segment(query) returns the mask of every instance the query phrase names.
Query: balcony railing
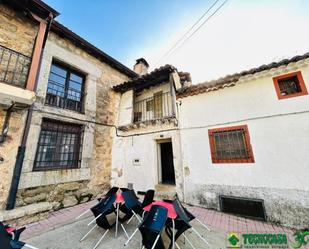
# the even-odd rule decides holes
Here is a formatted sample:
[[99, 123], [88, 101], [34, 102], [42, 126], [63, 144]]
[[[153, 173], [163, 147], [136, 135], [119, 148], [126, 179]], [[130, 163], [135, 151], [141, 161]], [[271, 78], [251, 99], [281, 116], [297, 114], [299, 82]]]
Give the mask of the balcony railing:
[[171, 94], [172, 93], [169, 92], [165, 93], [155, 94], [153, 97], [134, 102], [134, 118], [133, 123], [160, 119], [174, 116], [174, 111], [173, 111]]
[[2, 82], [16, 86], [20, 87], [25, 88], [29, 70], [31, 62], [31, 58], [15, 51], [7, 48], [0, 45], [0, 82]]

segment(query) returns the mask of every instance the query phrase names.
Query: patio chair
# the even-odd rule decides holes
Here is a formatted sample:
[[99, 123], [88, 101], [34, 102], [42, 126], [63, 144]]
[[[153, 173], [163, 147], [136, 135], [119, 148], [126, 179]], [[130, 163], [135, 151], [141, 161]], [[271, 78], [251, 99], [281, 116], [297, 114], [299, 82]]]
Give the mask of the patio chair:
[[145, 218], [138, 228], [135, 230], [131, 236], [123, 246], [127, 246], [130, 241], [134, 236], [137, 233], [138, 229], [141, 233], [142, 237], [142, 249], [146, 248], [147, 249], [165, 249], [163, 241], [161, 237], [161, 234], [166, 222], [168, 210], [162, 206], [154, 205], [147, 214]]
[[[150, 189], [149, 191], [148, 189], [144, 197], [142, 204], [141, 203], [142, 208], [143, 208], [149, 205], [153, 202], [155, 193], [155, 190]], [[128, 224], [130, 223], [133, 218], [134, 217], [132, 212], [131, 211], [131, 216], [127, 223]], [[139, 213], [139, 215], [142, 215], [142, 213]]]
[[115, 222], [111, 224], [109, 222], [107, 218], [106, 215], [112, 212], [110, 211], [115, 209], [114, 204], [116, 197], [117, 196], [113, 195], [104, 201], [101, 201], [96, 205], [90, 209], [96, 218], [89, 223], [88, 222], [88, 226], [94, 222], [96, 222], [96, 223], [80, 240], [81, 243], [96, 227], [100, 227], [106, 230], [102, 236], [92, 249], [94, 249], [98, 246], [109, 231], [111, 228], [115, 226]]
[[111, 196], [111, 195], [115, 195], [119, 189], [118, 187], [112, 187], [106, 194], [99, 198], [97, 199], [100, 201], [103, 199], [105, 199]]
[[[194, 216], [183, 207], [178, 198], [177, 198], [173, 201], [173, 205], [175, 210], [177, 214], [177, 218], [175, 220], [175, 231], [176, 229], [175, 238], [175, 242], [182, 235], [184, 236], [185, 240], [187, 240], [190, 245], [193, 249], [195, 248], [192, 243], [187, 237], [184, 232], [192, 228], [192, 230], [203, 242], [209, 246], [211, 246], [210, 245], [206, 239], [202, 237], [202, 236], [190, 223], [191, 220], [195, 218]], [[166, 226], [165, 230], [171, 242], [170, 241], [169, 249], [173, 248], [172, 247], [172, 222], [168, 221], [166, 224]], [[175, 243], [178, 248], [180, 247]]]
[[121, 188], [119, 189], [123, 192], [129, 191], [131, 189], [127, 188]]
[[153, 202], [155, 193], [155, 190], [151, 189], [149, 191], [148, 189], [145, 195], [143, 200], [142, 205], [143, 208], [147, 206]]
[[134, 191], [135, 190], [130, 190], [123, 192], [122, 195], [124, 199], [124, 204], [122, 204], [120, 208], [121, 212], [125, 213], [125, 216], [121, 219], [121, 222], [124, 222], [124, 220], [128, 220], [133, 216], [134, 216], [139, 220], [137, 221], [141, 222], [141, 219], [140, 215], [142, 214], [143, 210], [142, 203], [140, 203]]
[[[105, 195], [97, 199], [100, 203], [101, 200], [105, 200], [111, 196], [116, 194], [119, 189], [118, 187], [112, 187]], [[79, 215], [75, 218], [76, 220], [80, 218], [84, 215], [90, 211], [90, 208], [88, 209], [81, 214]]]
[[211, 231], [209, 227], [205, 224], [202, 222], [197, 218], [190, 212], [179, 202], [182, 207], [184, 210], [189, 219], [189, 223], [190, 222], [193, 220], [195, 220], [201, 224], [206, 230]]
[[0, 222], [0, 243], [1, 249], [20, 249], [22, 248], [39, 249], [35, 247], [25, 243], [21, 241], [19, 241], [20, 234], [27, 228], [24, 227], [19, 229], [15, 229], [3, 224], [4, 223]]

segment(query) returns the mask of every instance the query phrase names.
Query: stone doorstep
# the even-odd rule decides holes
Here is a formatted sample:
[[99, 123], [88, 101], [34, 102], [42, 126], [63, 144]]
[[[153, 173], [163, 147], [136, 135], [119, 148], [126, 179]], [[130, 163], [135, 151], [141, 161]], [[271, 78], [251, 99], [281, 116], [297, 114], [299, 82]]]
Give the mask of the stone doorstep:
[[27, 216], [33, 215], [39, 213], [41, 213], [47, 211], [51, 211], [53, 208], [57, 203], [44, 202], [40, 202], [40, 203], [31, 204], [26, 206], [18, 207], [12, 210], [0, 210], [0, 219], [1, 221], [5, 221], [17, 219]]

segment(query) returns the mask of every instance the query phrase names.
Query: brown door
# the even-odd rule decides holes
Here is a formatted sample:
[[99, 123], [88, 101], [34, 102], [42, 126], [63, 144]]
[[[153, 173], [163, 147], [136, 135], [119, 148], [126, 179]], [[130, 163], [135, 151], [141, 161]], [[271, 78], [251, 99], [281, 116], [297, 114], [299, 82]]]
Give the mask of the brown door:
[[162, 99], [162, 92], [159, 92], [154, 94], [154, 115], [155, 119], [161, 118], [163, 116]]

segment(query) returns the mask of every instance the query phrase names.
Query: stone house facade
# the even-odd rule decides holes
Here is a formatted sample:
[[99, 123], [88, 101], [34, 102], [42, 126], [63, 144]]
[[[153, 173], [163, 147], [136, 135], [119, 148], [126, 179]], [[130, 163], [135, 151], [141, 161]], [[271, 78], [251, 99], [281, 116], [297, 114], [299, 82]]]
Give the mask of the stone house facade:
[[0, 102], [0, 126], [1, 130], [0, 141], [0, 175], [1, 179], [0, 186], [0, 210], [5, 209], [7, 205], [8, 198], [15, 195], [17, 188], [11, 188], [12, 177], [19, 170], [16, 166], [16, 158], [22, 159], [24, 148], [23, 142], [24, 140], [24, 131], [26, 127], [26, 121], [29, 115], [29, 106], [35, 101], [35, 88], [37, 72], [39, 67], [39, 60], [44, 44], [44, 40], [47, 30], [47, 26], [51, 18], [58, 15], [56, 11], [49, 7], [36, 2], [12, 1], [2, 1], [0, 4]]
[[[179, 114], [176, 99], [176, 92], [181, 89], [186, 82], [187, 78], [182, 79], [183, 73], [179, 72], [173, 66], [167, 65], [157, 69], [150, 73], [141, 75], [140, 77], [116, 86], [112, 89], [121, 95], [118, 120], [118, 133], [114, 140], [112, 153], [113, 157], [112, 168], [113, 179], [112, 184], [117, 185], [129, 185], [137, 191], [144, 191], [151, 188], [155, 189], [157, 194], [164, 198], [172, 197], [177, 192], [181, 197], [183, 193], [183, 174], [181, 145], [178, 127]], [[137, 59], [137, 64], [146, 62]], [[167, 149], [169, 153], [165, 154], [163, 148]], [[167, 172], [162, 172], [164, 168], [168, 168]]]
[[[113, 155], [114, 184], [122, 185], [133, 184], [135, 191], [144, 191], [153, 187], [163, 198], [177, 193], [186, 203], [239, 214], [253, 217], [278, 223], [295, 228], [306, 228], [309, 223], [309, 192], [307, 162], [309, 145], [308, 140], [308, 111], [309, 99], [307, 90], [309, 79], [308, 54], [266, 65], [216, 80], [195, 85], [179, 80], [179, 88], [176, 83], [173, 88], [175, 92], [172, 96], [176, 111], [173, 124], [166, 123], [164, 115], [157, 117], [147, 114], [147, 109], [152, 110], [146, 102], [141, 109], [134, 106], [143, 95], [149, 97], [162, 88], [162, 84], [173, 85], [177, 80], [171, 78], [170, 83], [154, 82], [152, 78], [158, 77], [155, 71], [141, 77], [142, 80], [135, 79], [113, 88], [122, 94], [118, 121], [121, 131], [114, 140]], [[172, 142], [172, 151], [162, 144]], [[181, 78], [181, 74], [173, 68], [173, 74]], [[166, 154], [170, 154], [173, 163], [167, 164], [170, 160]], [[151, 119], [143, 122], [144, 114]], [[174, 172], [174, 177], [169, 174], [170, 170]], [[136, 91], [142, 94], [136, 97]], [[152, 107], [162, 109], [163, 102], [160, 107]], [[166, 181], [166, 177], [171, 180], [176, 181]], [[120, 170], [122, 174], [116, 175]]]
[[111, 185], [132, 187], [137, 191], [144, 191], [153, 187], [161, 198], [170, 198], [176, 193], [186, 203], [232, 212], [241, 206], [246, 211], [250, 205], [255, 207], [252, 212], [247, 214], [296, 228], [305, 228], [309, 222], [309, 189], [306, 162], [308, 147], [308, 94], [307, 90], [309, 79], [308, 54], [228, 76], [214, 81], [191, 86], [190, 75], [167, 65], [148, 73], [148, 63], [143, 59], [138, 59], [134, 67], [135, 73], [53, 19], [59, 14], [41, 1], [12, 0], [0, 4], [0, 126], [1, 130], [0, 143], [0, 219], [11, 222], [26, 223], [46, 217], [50, 211], [86, 202], [95, 197]]
[[[11, 149], [16, 150], [10, 157], [10, 162], [6, 157], [2, 164], [12, 168], [11, 172], [7, 171], [7, 181], [3, 183], [0, 202], [2, 211], [0, 211], [0, 220], [13, 221], [21, 223], [26, 223], [46, 217], [50, 211], [86, 202], [100, 194], [110, 185], [111, 175], [111, 151], [115, 130], [114, 123], [120, 98], [115, 92], [111, 91], [111, 87], [128, 80], [137, 74], [95, 47], [59, 23], [53, 20], [46, 38], [40, 61], [40, 67], [38, 71], [37, 84], [32, 101], [17, 121], [13, 114], [9, 126], [8, 137], [12, 138], [2, 145], [5, 150], [1, 150], [1, 154]], [[17, 149], [23, 136], [25, 130], [21, 124], [29, 119], [28, 134], [25, 144], [25, 151], [13, 210], [4, 210], [7, 203]], [[25, 32], [31, 36], [36, 29]], [[10, 8], [11, 13], [15, 13], [16, 9]], [[27, 117], [27, 112], [31, 112], [31, 118]], [[0, 176], [3, 177], [5, 172], [1, 172]], [[1, 125], [5, 119], [1, 118]], [[7, 20], [9, 26], [11, 20]]]

